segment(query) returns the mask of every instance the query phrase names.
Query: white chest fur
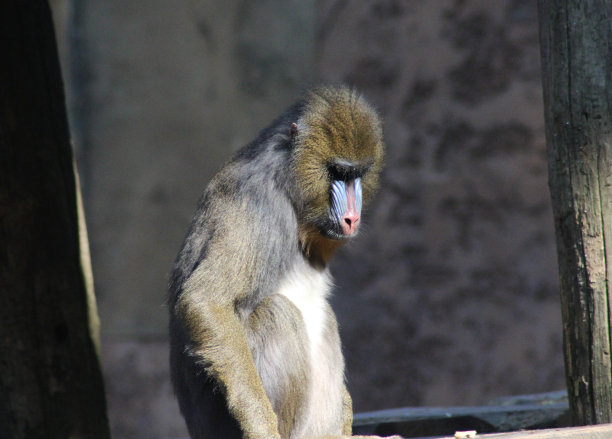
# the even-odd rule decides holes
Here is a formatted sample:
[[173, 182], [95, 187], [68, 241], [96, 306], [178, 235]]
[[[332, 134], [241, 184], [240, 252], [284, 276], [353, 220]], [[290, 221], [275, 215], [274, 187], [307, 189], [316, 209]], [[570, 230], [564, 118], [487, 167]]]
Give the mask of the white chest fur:
[[[330, 274], [327, 270], [320, 271], [313, 268], [308, 263], [299, 264], [281, 281], [278, 292], [291, 301], [300, 311], [308, 334], [310, 358], [310, 386], [307, 397], [306, 414], [301, 425], [297, 426], [292, 437], [314, 437], [330, 434], [340, 434], [342, 430], [342, 401], [344, 385], [344, 363], [336, 334], [333, 340], [329, 340], [330, 320], [333, 316], [327, 300], [331, 290], [332, 282]], [[335, 321], [332, 328], [335, 330]]]
[[327, 299], [331, 290], [331, 276], [327, 270], [319, 271], [304, 263], [295, 268], [282, 280], [278, 292], [286, 297], [299, 309], [302, 314], [308, 335], [312, 354], [314, 354], [321, 343], [323, 334], [323, 329], [326, 323], [327, 313]]

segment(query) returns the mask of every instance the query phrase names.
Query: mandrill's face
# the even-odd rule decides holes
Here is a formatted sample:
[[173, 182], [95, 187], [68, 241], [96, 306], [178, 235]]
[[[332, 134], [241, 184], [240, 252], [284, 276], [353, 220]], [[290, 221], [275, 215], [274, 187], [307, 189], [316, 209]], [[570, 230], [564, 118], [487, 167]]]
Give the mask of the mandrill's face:
[[359, 229], [362, 205], [368, 201], [377, 188], [384, 152], [380, 122], [375, 112], [360, 98], [355, 96], [348, 89], [341, 89], [332, 93], [324, 89], [321, 94], [313, 93], [309, 100], [310, 104], [297, 124], [294, 150], [297, 181], [301, 191], [304, 203], [301, 221], [314, 227], [323, 237], [334, 240], [343, 240], [355, 236]]

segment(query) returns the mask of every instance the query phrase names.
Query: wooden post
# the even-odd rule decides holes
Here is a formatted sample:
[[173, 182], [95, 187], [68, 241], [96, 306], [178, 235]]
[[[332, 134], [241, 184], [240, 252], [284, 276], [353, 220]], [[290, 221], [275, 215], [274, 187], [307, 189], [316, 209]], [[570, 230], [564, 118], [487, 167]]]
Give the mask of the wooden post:
[[66, 116], [63, 88], [50, 11], [46, 0], [5, 0], [0, 3], [0, 311], [0, 439], [69, 438], [109, 439], [109, 433], [102, 375], [97, 353], [97, 321], [84, 228], [80, 216], [79, 194], [76, 182]]
[[612, 0], [538, 0], [543, 84], [550, 185], [556, 230], [560, 279], [567, 386], [574, 423], [578, 425], [612, 422], [612, 378], [610, 325], [612, 298]]

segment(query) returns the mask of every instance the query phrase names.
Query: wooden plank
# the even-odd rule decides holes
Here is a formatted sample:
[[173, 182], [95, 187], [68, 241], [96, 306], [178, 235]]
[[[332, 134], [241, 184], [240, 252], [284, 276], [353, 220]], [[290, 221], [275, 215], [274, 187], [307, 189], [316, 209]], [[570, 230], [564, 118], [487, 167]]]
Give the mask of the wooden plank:
[[391, 409], [369, 412], [355, 414], [353, 424], [358, 427], [363, 425], [375, 423], [394, 423], [410, 421], [430, 420], [437, 419], [447, 419], [463, 417], [476, 417], [486, 419], [501, 415], [508, 415], [512, 413], [523, 413], [546, 412], [556, 416], [561, 414], [568, 409], [568, 403], [555, 403], [557, 404], [543, 405], [531, 404], [503, 406], [466, 406], [444, 407], [424, 407], [402, 408]]
[[496, 405], [486, 406], [398, 408], [354, 414], [354, 434], [375, 434], [383, 436], [393, 434], [399, 434], [407, 437], [444, 435], [457, 430], [476, 430], [482, 433], [505, 432], [517, 430], [568, 426], [569, 410], [565, 391], [534, 395], [525, 395], [495, 400]]
[[[597, 426], [561, 428], [503, 433], [485, 434], [481, 435], [477, 434], [474, 439], [588, 439], [608, 439], [612, 438], [612, 424], [602, 424]], [[460, 436], [446, 436], [438, 439], [455, 439]]]

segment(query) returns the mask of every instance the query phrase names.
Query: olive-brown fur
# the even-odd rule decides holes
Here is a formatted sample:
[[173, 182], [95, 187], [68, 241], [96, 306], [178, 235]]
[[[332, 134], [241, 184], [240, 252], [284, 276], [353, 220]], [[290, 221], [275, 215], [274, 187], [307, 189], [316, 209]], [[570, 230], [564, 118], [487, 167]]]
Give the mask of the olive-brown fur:
[[306, 204], [303, 214], [303, 222], [309, 223], [324, 215], [328, 205], [330, 180], [327, 169], [330, 159], [338, 158], [367, 167], [368, 171], [362, 180], [364, 202], [367, 203], [377, 188], [379, 175], [383, 164], [384, 150], [381, 123], [376, 113], [366, 101], [354, 91], [346, 88], [321, 88], [312, 91], [308, 94], [303, 116], [297, 121], [298, 129], [294, 154], [295, 175], [300, 185], [303, 199]]

